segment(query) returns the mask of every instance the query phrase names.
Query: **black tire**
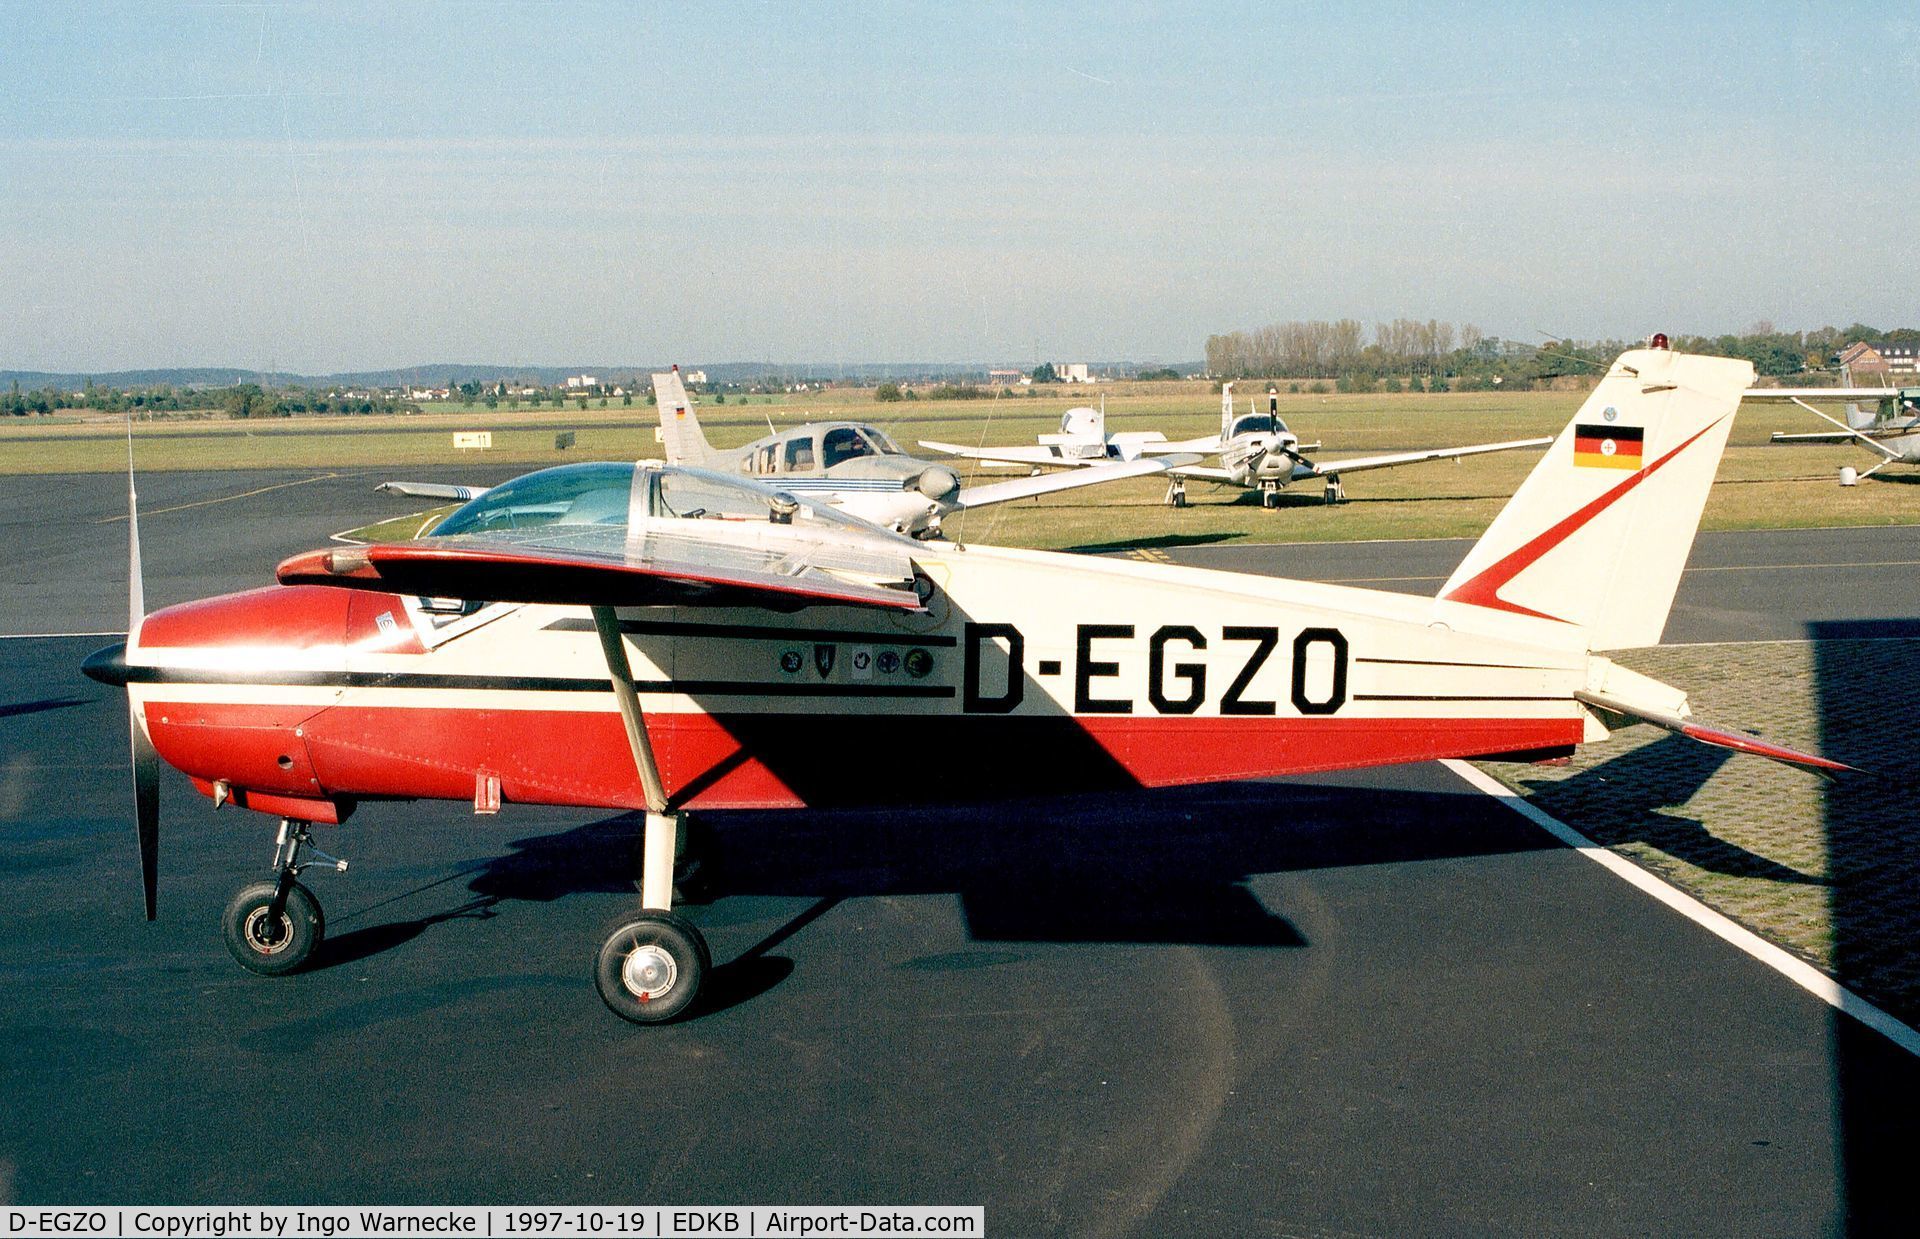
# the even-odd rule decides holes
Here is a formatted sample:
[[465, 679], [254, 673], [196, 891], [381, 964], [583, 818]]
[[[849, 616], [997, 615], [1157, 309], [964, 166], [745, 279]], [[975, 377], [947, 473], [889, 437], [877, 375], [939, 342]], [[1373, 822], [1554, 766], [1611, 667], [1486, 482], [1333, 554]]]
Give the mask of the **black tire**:
[[223, 914], [223, 936], [229, 952], [241, 966], [260, 975], [277, 976], [292, 972], [304, 964], [324, 937], [324, 918], [318, 903], [307, 889], [295, 882], [289, 890], [284, 911], [277, 926], [270, 925], [266, 915], [278, 885], [274, 881], [260, 881], [240, 889]]
[[[694, 1000], [711, 963], [707, 945], [698, 930], [682, 918], [670, 912], [646, 911], [616, 928], [602, 944], [595, 965], [595, 983], [604, 1002], [616, 1015], [640, 1025], [668, 1022], [685, 1012]], [[651, 949], [656, 965], [663, 957], [672, 963], [665, 990], [643, 991], [636, 978], [628, 975], [629, 962], [639, 951]], [[636, 970], [650, 961], [635, 961]]]

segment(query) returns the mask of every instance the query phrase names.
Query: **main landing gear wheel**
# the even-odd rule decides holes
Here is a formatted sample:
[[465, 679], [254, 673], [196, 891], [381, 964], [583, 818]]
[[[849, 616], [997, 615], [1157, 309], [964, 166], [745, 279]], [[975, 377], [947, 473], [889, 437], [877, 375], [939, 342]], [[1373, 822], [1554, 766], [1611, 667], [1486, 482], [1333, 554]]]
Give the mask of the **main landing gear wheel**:
[[1269, 510], [1276, 509], [1279, 505], [1279, 492], [1277, 487], [1272, 485], [1263, 485], [1261, 493], [1263, 508]]
[[280, 912], [273, 911], [279, 884], [274, 881], [260, 881], [240, 889], [223, 914], [223, 936], [227, 947], [238, 964], [259, 975], [280, 976], [299, 968], [325, 936], [322, 909], [309, 891], [297, 882], [290, 883]]
[[595, 981], [602, 999], [615, 1014], [637, 1024], [664, 1023], [683, 1013], [693, 1001], [711, 964], [707, 943], [696, 928], [673, 912], [650, 910], [619, 926], [603, 943], [596, 962]]

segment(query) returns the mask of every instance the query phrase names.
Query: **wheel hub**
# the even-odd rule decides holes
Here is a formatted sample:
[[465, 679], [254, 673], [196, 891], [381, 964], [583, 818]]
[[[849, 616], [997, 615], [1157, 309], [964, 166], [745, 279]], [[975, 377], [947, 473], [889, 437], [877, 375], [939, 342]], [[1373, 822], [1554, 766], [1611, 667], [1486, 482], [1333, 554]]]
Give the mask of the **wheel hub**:
[[627, 988], [644, 1002], [666, 993], [672, 989], [676, 981], [678, 969], [672, 955], [656, 944], [646, 943], [638, 946], [627, 956], [622, 969], [622, 979]]
[[263, 954], [275, 954], [285, 949], [292, 939], [287, 918], [284, 914], [276, 920], [269, 920], [267, 907], [254, 909], [248, 916], [245, 925], [245, 936], [248, 943], [257, 951]]

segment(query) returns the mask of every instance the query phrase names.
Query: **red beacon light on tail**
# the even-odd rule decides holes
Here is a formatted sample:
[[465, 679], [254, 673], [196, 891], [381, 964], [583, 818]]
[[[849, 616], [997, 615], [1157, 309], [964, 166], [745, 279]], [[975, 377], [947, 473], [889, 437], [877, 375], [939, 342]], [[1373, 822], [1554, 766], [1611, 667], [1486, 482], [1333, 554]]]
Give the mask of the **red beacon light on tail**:
[[1649, 347], [1653, 349], [1664, 350], [1670, 349], [1669, 337], [1663, 332], [1655, 332], [1649, 340]]

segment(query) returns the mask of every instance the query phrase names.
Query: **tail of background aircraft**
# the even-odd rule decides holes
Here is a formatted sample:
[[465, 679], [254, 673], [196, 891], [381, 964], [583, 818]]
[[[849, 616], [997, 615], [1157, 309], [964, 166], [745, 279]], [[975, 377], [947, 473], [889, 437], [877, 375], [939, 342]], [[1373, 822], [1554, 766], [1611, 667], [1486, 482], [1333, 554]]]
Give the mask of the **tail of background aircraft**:
[[670, 372], [651, 374], [668, 464], [707, 467], [716, 462], [718, 455], [706, 440], [676, 365]]
[[1754, 369], [1748, 362], [1647, 348], [1628, 351], [1615, 363], [1440, 592], [1442, 599], [1570, 623], [1585, 628], [1590, 651], [1658, 644], [1742, 393], [1752, 384]]

